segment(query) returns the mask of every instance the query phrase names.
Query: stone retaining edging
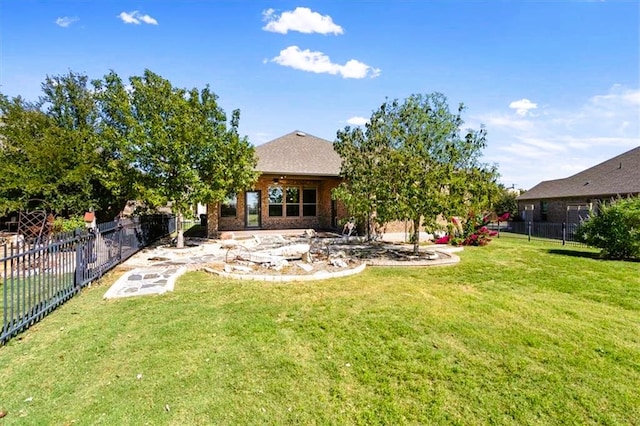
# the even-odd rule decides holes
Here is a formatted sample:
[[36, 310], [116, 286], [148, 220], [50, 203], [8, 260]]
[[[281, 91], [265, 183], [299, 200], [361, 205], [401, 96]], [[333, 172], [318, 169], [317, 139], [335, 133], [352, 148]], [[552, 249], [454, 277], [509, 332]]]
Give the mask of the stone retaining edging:
[[[403, 261], [384, 259], [371, 259], [367, 260], [367, 264], [371, 266], [392, 267], [424, 267], [441, 266], [452, 265], [460, 262], [460, 257], [451, 253], [454, 251], [462, 251], [460, 250], [435, 250], [441, 256], [437, 259], [427, 260], [419, 260]], [[443, 254], [447, 257], [442, 257]]]
[[204, 267], [200, 270], [225, 278], [249, 281], [278, 282], [312, 281], [343, 277], [357, 274], [363, 271], [367, 266], [392, 267], [426, 267], [451, 265], [461, 262], [459, 257], [451, 252], [457, 252], [462, 250], [462, 248], [450, 248], [442, 250], [435, 250], [439, 253], [446, 256], [438, 259], [428, 260], [399, 261], [384, 259], [370, 259], [365, 261], [357, 267], [334, 272], [321, 271], [308, 275], [287, 275], [265, 274], [238, 273], [228, 272], [213, 269], [209, 267]]
[[283, 282], [306, 281], [322, 280], [334, 278], [344, 277], [357, 274], [363, 271], [367, 265], [365, 262], [356, 267], [335, 272], [319, 271], [310, 275], [267, 275], [228, 273], [229, 272], [220, 271], [207, 267], [201, 269], [207, 272], [225, 278], [229, 278], [241, 280], [268, 281], [273, 282]]

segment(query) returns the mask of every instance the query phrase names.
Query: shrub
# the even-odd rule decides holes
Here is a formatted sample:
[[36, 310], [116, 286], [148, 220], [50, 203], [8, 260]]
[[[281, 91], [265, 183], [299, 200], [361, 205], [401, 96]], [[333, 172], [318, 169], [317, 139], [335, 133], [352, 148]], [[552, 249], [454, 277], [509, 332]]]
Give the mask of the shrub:
[[489, 216], [478, 216], [472, 210], [463, 225], [460, 225], [459, 221], [455, 218], [450, 219], [455, 226], [455, 229], [460, 231], [454, 234], [449, 240], [453, 245], [480, 246], [485, 246], [491, 241], [492, 237], [498, 233], [490, 230], [485, 226], [489, 224]]
[[518, 193], [508, 189], [503, 189], [503, 190], [499, 197], [494, 206], [494, 211], [497, 217], [506, 214], [517, 219], [518, 215], [518, 204], [517, 199]]
[[612, 259], [625, 259], [640, 258], [640, 197], [621, 199], [616, 200], [610, 204], [602, 206], [599, 214], [589, 218], [581, 224], [576, 233], [577, 240], [594, 247], [602, 249], [601, 253], [604, 257]]
[[450, 237], [449, 235], [445, 235], [435, 240], [435, 244], [448, 244], [450, 241]]
[[76, 216], [68, 218], [57, 217], [54, 222], [53, 231], [57, 233], [60, 232], [70, 232], [76, 229], [80, 228], [85, 229], [85, 224], [83, 216]]
[[509, 217], [513, 217], [513, 215], [508, 212], [505, 213], [501, 215], [497, 218], [498, 221], [503, 222], [507, 221], [511, 218]]

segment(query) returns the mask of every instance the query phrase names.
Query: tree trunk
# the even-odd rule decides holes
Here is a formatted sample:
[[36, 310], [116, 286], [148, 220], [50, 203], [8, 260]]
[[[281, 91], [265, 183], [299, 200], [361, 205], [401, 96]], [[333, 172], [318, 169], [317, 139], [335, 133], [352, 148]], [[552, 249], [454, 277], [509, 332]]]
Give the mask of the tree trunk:
[[418, 254], [419, 250], [420, 227], [420, 222], [421, 222], [420, 218], [413, 220], [413, 228], [414, 232], [413, 239], [413, 252], [416, 256]]
[[183, 216], [182, 212], [178, 212], [177, 215], [177, 219], [176, 217], [177, 223], [176, 225], [177, 233], [176, 248], [184, 248], [184, 240], [183, 223], [183, 219], [182, 221]]

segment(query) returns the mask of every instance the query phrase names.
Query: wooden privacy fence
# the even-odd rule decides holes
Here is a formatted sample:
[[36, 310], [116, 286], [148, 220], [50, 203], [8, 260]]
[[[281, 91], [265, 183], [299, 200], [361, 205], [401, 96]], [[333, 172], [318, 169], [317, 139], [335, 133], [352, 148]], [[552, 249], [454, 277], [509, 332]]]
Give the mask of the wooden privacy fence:
[[37, 241], [33, 243], [16, 238], [0, 246], [0, 276], [2, 288], [2, 328], [0, 336], [0, 344], [5, 344], [8, 340], [35, 323], [79, 292], [82, 288], [100, 277], [106, 272], [152, 242], [175, 231], [175, 217], [168, 215], [144, 216], [99, 224], [96, 229], [79, 229], [73, 232], [52, 235], [44, 242]]

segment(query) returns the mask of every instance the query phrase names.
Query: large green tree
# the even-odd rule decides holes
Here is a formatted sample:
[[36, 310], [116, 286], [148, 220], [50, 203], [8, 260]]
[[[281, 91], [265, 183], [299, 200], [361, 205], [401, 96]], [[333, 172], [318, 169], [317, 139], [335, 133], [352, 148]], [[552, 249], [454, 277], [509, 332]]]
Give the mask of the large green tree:
[[[238, 132], [240, 112], [234, 110], [229, 121], [217, 102], [217, 97], [208, 86], [204, 90], [176, 88], [167, 80], [148, 70], [141, 76], [130, 77], [128, 86], [114, 71], [90, 83], [87, 76], [71, 72], [61, 76], [47, 77], [42, 86], [43, 94], [37, 102], [30, 103], [19, 97], [10, 99], [0, 94], [0, 214], [24, 208], [31, 199], [42, 199], [59, 214], [68, 215], [80, 213], [92, 207], [104, 218], [113, 218], [130, 199], [142, 200], [149, 208], [170, 204], [177, 214], [181, 215], [194, 204], [220, 201], [229, 193], [247, 188], [256, 180], [254, 149]], [[183, 237], [180, 229], [178, 241], [181, 246]]]
[[58, 214], [66, 215], [79, 213], [99, 203], [98, 195], [103, 187], [99, 169], [101, 149], [95, 131], [97, 115], [93, 94], [86, 76], [71, 72], [66, 75], [47, 77], [42, 86], [43, 93], [38, 102], [29, 103], [19, 97], [11, 99], [3, 96], [0, 102], [0, 141], [0, 168], [4, 171], [0, 176], [0, 210], [4, 212], [24, 208], [31, 199], [41, 199]]
[[[30, 198], [39, 198], [49, 192], [51, 186], [40, 177], [46, 177], [49, 173], [41, 171], [43, 165], [48, 165], [54, 162], [43, 161], [45, 156], [49, 155], [40, 143], [49, 132], [51, 125], [49, 118], [33, 105], [28, 103], [19, 97], [12, 99], [2, 96], [0, 100], [0, 207], [0, 215], [23, 208]], [[50, 148], [55, 147], [52, 143]]]
[[445, 96], [439, 93], [412, 95], [403, 102], [396, 100], [384, 102], [378, 110], [374, 111], [365, 129], [347, 127], [337, 133], [337, 139], [334, 146], [343, 161], [341, 174], [345, 181], [334, 191], [334, 196], [342, 200], [353, 213], [379, 223], [397, 220], [410, 220], [413, 224], [414, 251], [418, 251], [420, 226], [432, 228], [438, 218], [464, 214], [473, 209], [478, 210], [487, 208], [497, 193], [497, 173], [495, 168], [479, 162], [482, 152], [486, 145], [486, 133], [485, 129], [461, 131], [464, 106], [460, 104], [456, 112], [451, 112]]
[[135, 149], [132, 148], [134, 143], [132, 136], [133, 122], [131, 118], [129, 94], [127, 88], [120, 77], [115, 72], [109, 72], [102, 80], [93, 80], [94, 96], [97, 108], [98, 118], [95, 128], [99, 142], [98, 152], [100, 161], [98, 170], [102, 185], [97, 188], [100, 201], [98, 214], [103, 213], [111, 218], [123, 210], [128, 201], [138, 199], [144, 187], [141, 170], [136, 166]]
[[245, 189], [256, 180], [254, 150], [246, 138], [238, 135], [239, 111], [234, 111], [230, 121], [217, 102], [217, 97], [208, 86], [202, 90], [176, 88], [169, 81], [146, 69], [143, 75], [130, 77], [130, 89], [126, 90], [122, 82], [113, 72], [107, 76], [103, 85], [99, 85], [104, 122], [108, 123], [109, 139], [122, 150], [121, 157], [129, 159], [132, 168], [140, 172], [136, 178], [136, 186], [141, 200], [149, 206], [159, 206], [170, 204], [178, 217], [178, 247], [183, 246], [183, 236], [180, 217], [195, 203], [220, 201], [229, 193]]

